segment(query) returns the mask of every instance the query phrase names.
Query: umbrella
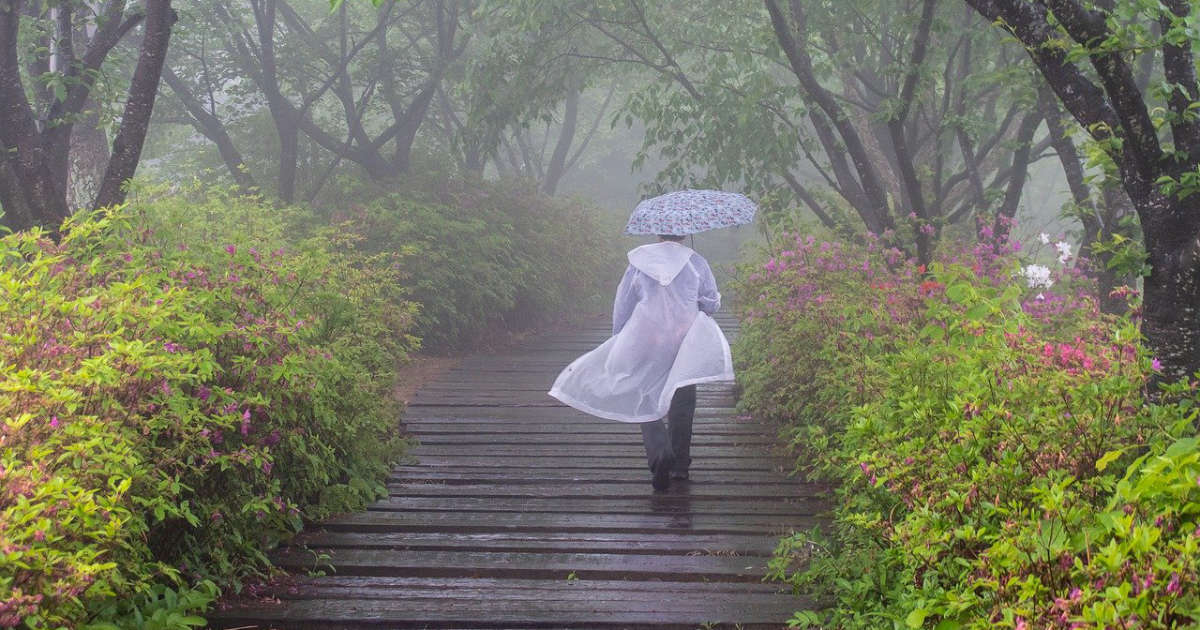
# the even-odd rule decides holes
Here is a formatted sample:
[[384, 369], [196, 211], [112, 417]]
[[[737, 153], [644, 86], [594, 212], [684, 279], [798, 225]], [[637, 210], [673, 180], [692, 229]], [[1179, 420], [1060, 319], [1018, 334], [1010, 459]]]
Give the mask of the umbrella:
[[756, 204], [742, 194], [711, 190], [682, 190], [644, 200], [637, 205], [625, 229], [626, 234], [669, 235], [687, 235], [714, 229], [750, 223], [753, 219], [757, 208]]

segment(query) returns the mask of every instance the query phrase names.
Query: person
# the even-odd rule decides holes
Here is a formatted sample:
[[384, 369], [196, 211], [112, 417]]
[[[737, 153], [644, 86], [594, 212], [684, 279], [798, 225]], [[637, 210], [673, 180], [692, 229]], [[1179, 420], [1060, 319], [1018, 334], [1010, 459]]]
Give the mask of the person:
[[548, 394], [567, 405], [600, 418], [642, 424], [643, 441], [655, 491], [666, 491], [672, 479], [689, 478], [690, 449], [697, 383], [734, 380], [728, 341], [711, 316], [720, 308], [721, 298], [709, 264], [702, 256], [682, 243], [683, 236], [660, 235], [658, 242], [635, 248], [628, 253], [628, 266], [615, 295], [611, 337], [595, 349], [576, 359], [560, 373]]

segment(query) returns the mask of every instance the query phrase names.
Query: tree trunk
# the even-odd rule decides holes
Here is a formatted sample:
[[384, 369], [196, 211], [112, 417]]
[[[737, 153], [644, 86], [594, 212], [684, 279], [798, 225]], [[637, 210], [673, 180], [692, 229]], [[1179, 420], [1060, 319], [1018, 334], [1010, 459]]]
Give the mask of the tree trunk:
[[34, 218], [34, 213], [27, 203], [24, 189], [17, 175], [7, 160], [0, 159], [0, 209], [4, 214], [3, 221], [5, 226], [14, 231], [19, 231], [27, 229], [37, 224]]
[[138, 62], [132, 78], [120, 128], [114, 141], [112, 155], [107, 167], [94, 206], [99, 207], [117, 205], [123, 202], [126, 194], [125, 184], [135, 173], [149, 124], [168, 47], [172, 27], [178, 16], [171, 7], [171, 0], [147, 0], [144, 37], [139, 52]]
[[1097, 258], [1092, 252], [1092, 243], [1099, 241], [1106, 241], [1119, 231], [1121, 218], [1133, 214], [1134, 210], [1125, 189], [1118, 183], [1109, 181], [1103, 184], [1104, 211], [1102, 217], [1093, 214], [1084, 221], [1085, 232], [1095, 235], [1081, 244], [1079, 257], [1087, 256], [1092, 275], [1096, 278], [1099, 305], [1102, 312], [1112, 314], [1125, 314], [1128, 309], [1127, 299], [1113, 295], [1114, 290], [1121, 286], [1135, 284], [1135, 278], [1118, 276], [1117, 272], [1109, 268], [1108, 264], [1112, 257], [1110, 253]]
[[74, 125], [70, 140], [69, 163], [66, 188], [67, 204], [72, 212], [84, 208], [90, 207], [99, 190], [110, 155], [107, 135], [99, 126], [99, 105], [89, 97], [85, 105], [85, 117]]
[[1200, 370], [1200, 243], [1200, 208], [1195, 207], [1195, 202], [1171, 200], [1156, 194], [1154, 198], [1138, 205], [1152, 271], [1144, 280], [1144, 294], [1142, 331], [1148, 343], [1164, 366], [1165, 376], [1168, 380], [1191, 378]]
[[278, 189], [280, 198], [285, 203], [294, 203], [295, 195], [299, 154], [299, 130], [297, 126], [292, 124], [291, 117], [286, 115], [274, 116], [280, 144], [280, 156]]
[[163, 79], [168, 84], [184, 106], [192, 120], [194, 128], [215, 144], [222, 159], [238, 187], [244, 192], [251, 192], [257, 190], [257, 185], [246, 164], [242, 155], [233, 142], [221, 120], [202, 103], [190, 90], [183, 80], [176, 75], [169, 66], [163, 69]]
[[1012, 171], [1004, 200], [996, 215], [993, 228], [995, 246], [999, 248], [1002, 244], [1007, 242], [1018, 208], [1027, 177], [1027, 172], [1031, 157], [1033, 139], [1043, 119], [1041, 112], [1035, 109], [1022, 119], [1016, 137], [1017, 147], [1013, 154], [1011, 167]]
[[570, 148], [573, 143], [577, 125], [578, 113], [581, 90], [578, 85], [572, 85], [566, 97], [564, 105], [564, 116], [558, 139], [543, 182], [543, 191], [549, 195], [554, 195], [558, 185], [566, 170], [566, 163]]

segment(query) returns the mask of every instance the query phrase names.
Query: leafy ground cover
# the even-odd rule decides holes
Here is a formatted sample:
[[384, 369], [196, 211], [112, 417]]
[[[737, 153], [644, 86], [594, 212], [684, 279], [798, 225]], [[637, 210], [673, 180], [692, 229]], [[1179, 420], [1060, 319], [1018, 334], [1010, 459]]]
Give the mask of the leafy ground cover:
[[875, 240], [857, 246], [797, 236], [786, 249], [746, 270], [740, 290], [745, 319], [737, 345], [746, 411], [779, 421], [800, 455], [797, 468], [838, 483], [834, 531], [783, 539], [772, 566], [777, 577], [825, 595], [828, 608], [796, 613], [793, 626], [853, 628], [1188, 628], [1200, 620], [1200, 589], [1196, 588], [1200, 539], [1200, 447], [1195, 436], [1196, 383], [1152, 384], [1158, 361], [1144, 352], [1133, 320], [1100, 315], [1088, 281], [1073, 271], [1069, 247], [1055, 247], [1059, 260], [1040, 265], [1013, 243], [983, 239], [973, 249], [943, 252], [929, 269], [918, 268]]
[[[397, 366], [420, 346], [422, 333], [451, 347], [459, 337], [504, 324], [509, 332], [542, 320], [598, 288], [584, 272], [556, 268], [567, 247], [586, 258], [590, 241], [576, 239], [523, 258], [522, 275], [495, 276], [532, 244], [538, 223], [566, 204], [545, 204], [536, 216], [525, 218], [512, 197], [502, 220], [494, 203], [471, 207], [389, 197], [377, 202], [392, 231], [378, 230], [367, 205], [334, 217], [205, 189], [137, 192], [129, 206], [72, 218], [58, 242], [35, 230], [0, 239], [0, 531], [0, 627], [57, 628], [184, 628], [204, 625], [201, 615], [220, 590], [268, 569], [266, 551], [310, 520], [360, 507], [381, 494], [389, 465], [405, 452], [397, 426], [401, 411], [395, 400]], [[575, 227], [588, 225], [584, 211], [573, 206]], [[499, 185], [478, 194], [487, 201], [507, 189]], [[527, 224], [496, 236], [495, 228], [520, 221]], [[529, 275], [544, 283], [527, 296]], [[469, 323], [467, 313], [487, 315], [478, 323]]]

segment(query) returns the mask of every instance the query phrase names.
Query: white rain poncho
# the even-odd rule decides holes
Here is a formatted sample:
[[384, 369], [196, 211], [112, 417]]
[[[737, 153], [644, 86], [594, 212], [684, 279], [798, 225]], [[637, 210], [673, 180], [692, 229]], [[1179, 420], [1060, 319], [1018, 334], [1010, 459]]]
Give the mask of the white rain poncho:
[[679, 242], [665, 241], [636, 248], [628, 253], [629, 265], [616, 293], [613, 317], [613, 336], [595, 349], [575, 360], [558, 376], [549, 394], [562, 402], [588, 414], [624, 422], [649, 422], [666, 416], [675, 388], [699, 383], [734, 380], [729, 344], [718, 325], [709, 315], [720, 307], [720, 297], [710, 268], [704, 258]]

